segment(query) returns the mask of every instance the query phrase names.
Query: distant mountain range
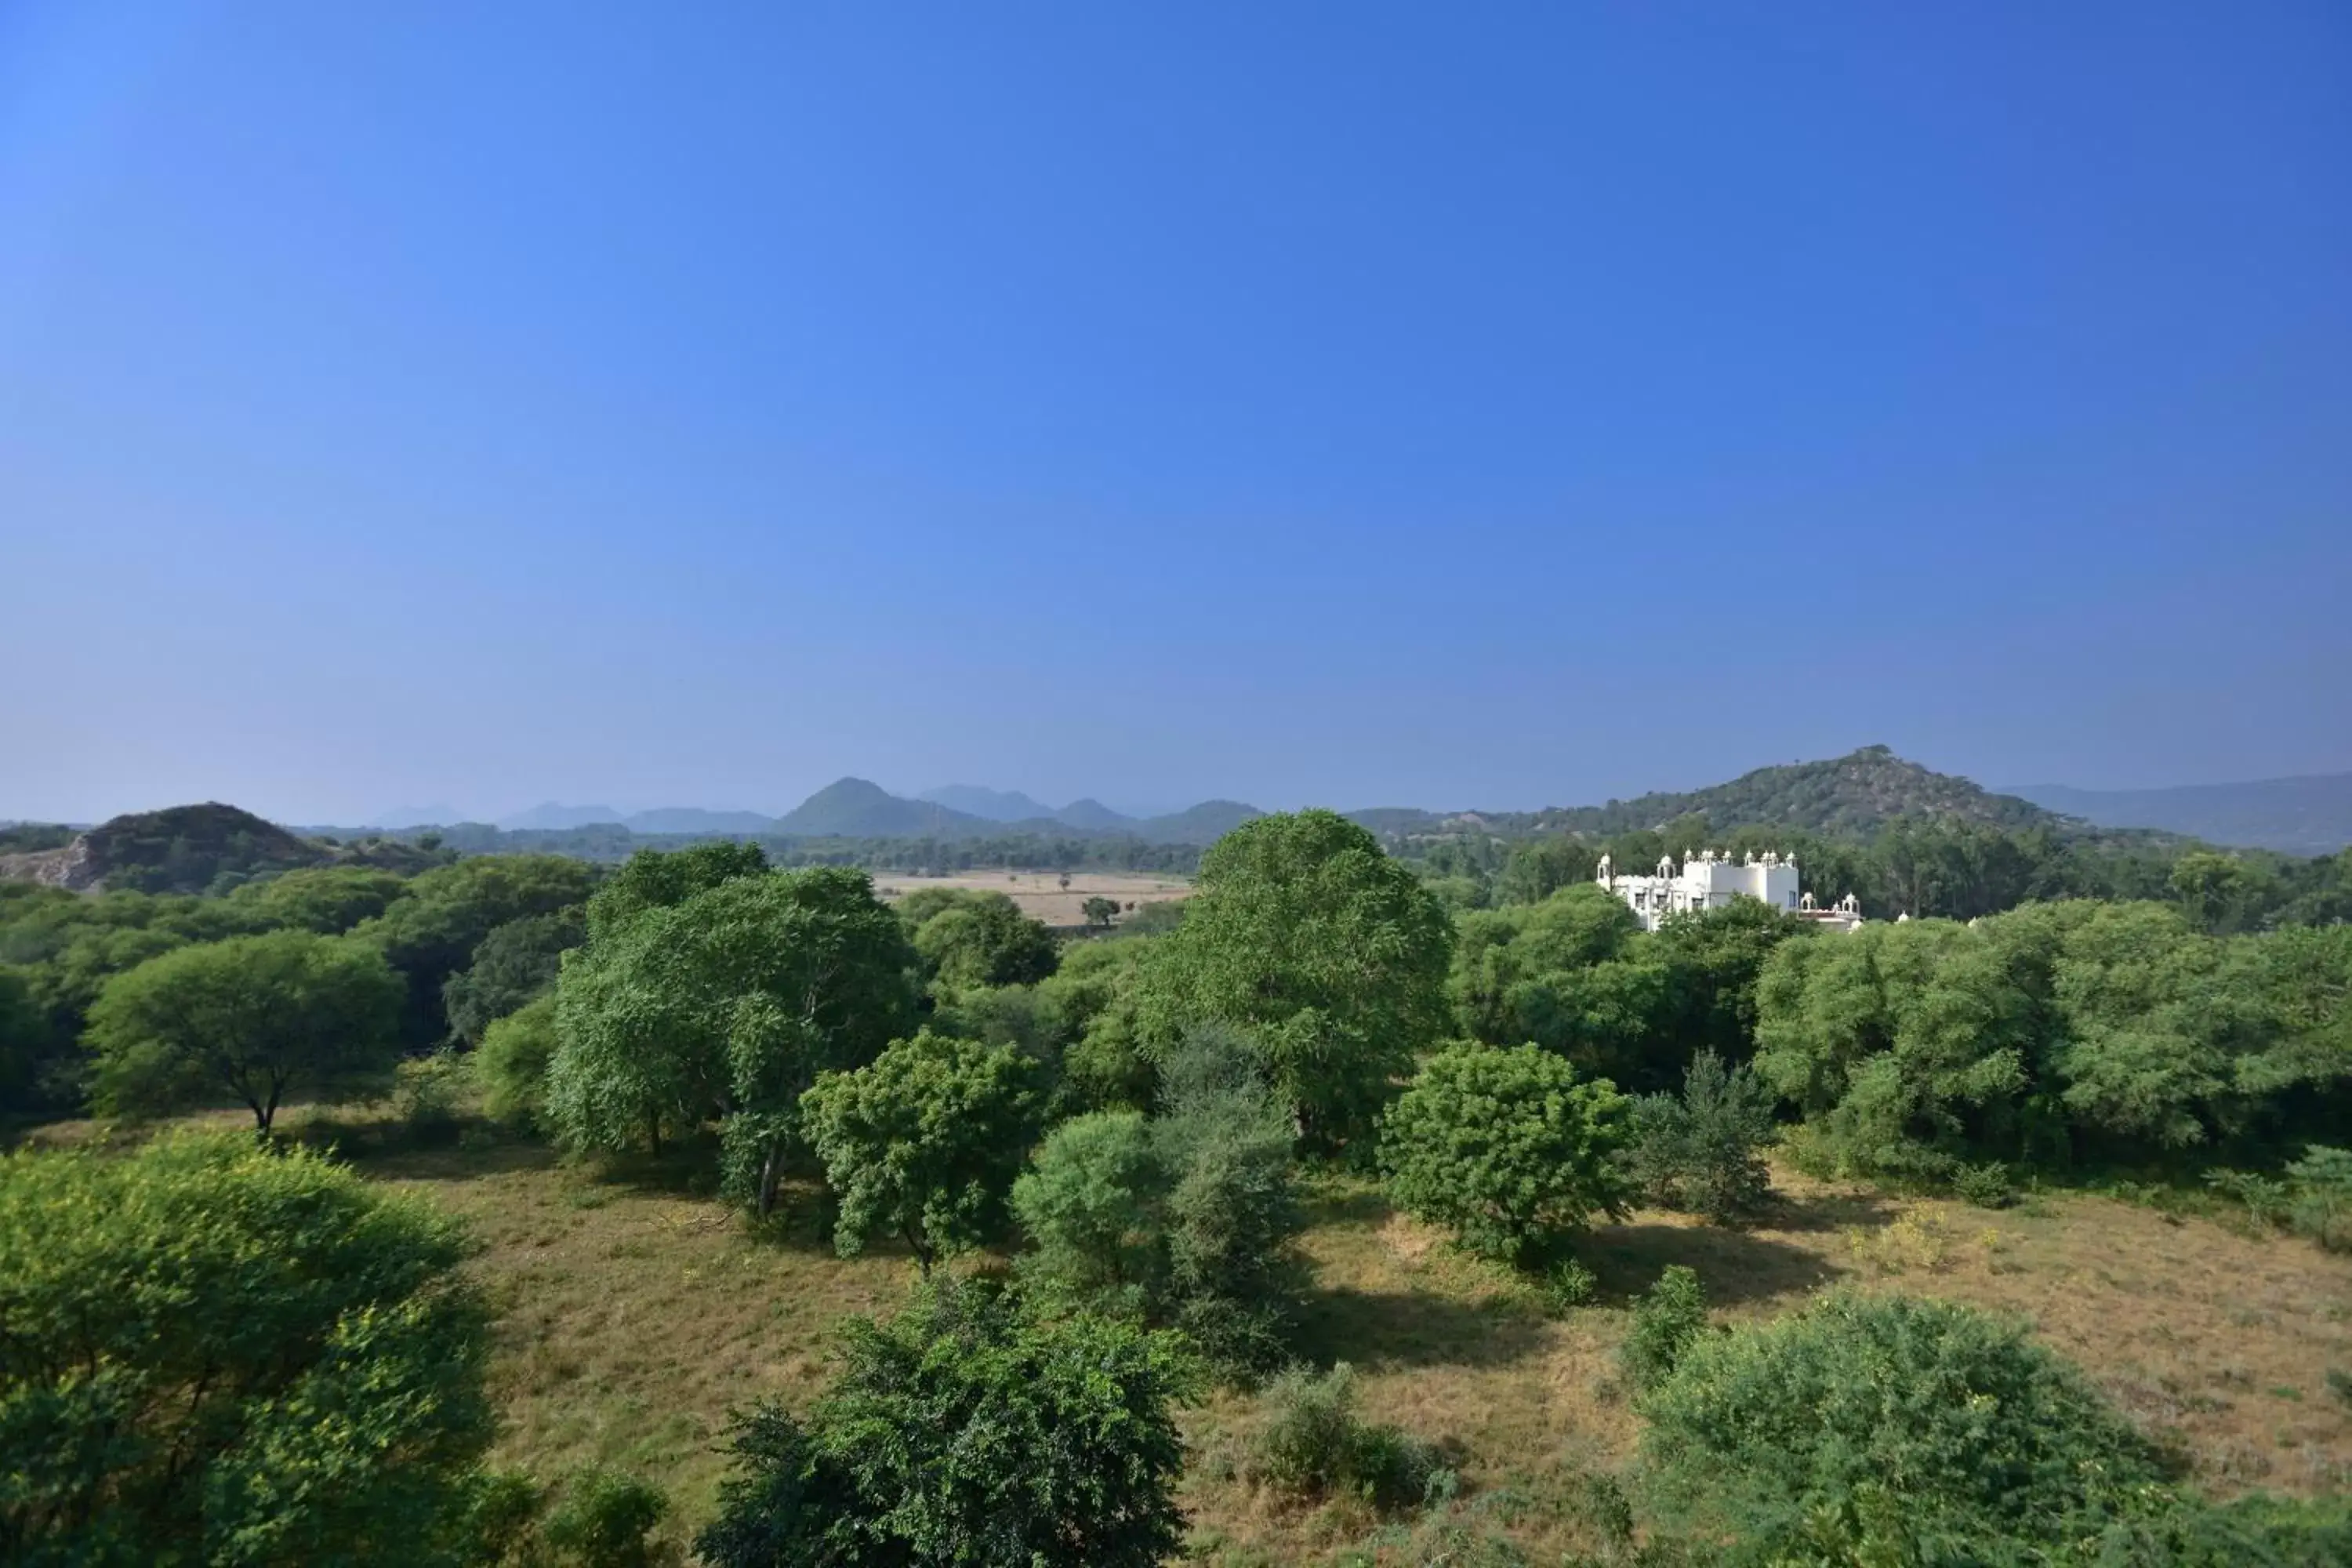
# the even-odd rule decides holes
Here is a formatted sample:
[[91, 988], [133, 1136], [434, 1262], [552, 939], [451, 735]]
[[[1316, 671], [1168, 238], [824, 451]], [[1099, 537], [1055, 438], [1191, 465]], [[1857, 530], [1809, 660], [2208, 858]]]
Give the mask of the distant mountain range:
[[[1160, 816], [1130, 817], [1087, 798], [1055, 810], [1021, 794], [968, 785], [943, 786], [913, 799], [892, 795], [870, 781], [846, 776], [821, 789], [784, 816], [677, 806], [627, 814], [604, 805], [571, 805], [551, 801], [500, 819], [493, 826], [507, 831], [566, 832], [611, 824], [638, 835], [781, 836], [816, 837], [917, 837], [967, 838], [1005, 834], [1131, 837], [1155, 843], [1205, 844], [1262, 812], [1242, 802], [1212, 801]], [[454, 826], [465, 819], [452, 808], [411, 808], [382, 814], [371, 826], [396, 829]]]
[[2100, 791], [2054, 784], [2016, 785], [2007, 792], [2041, 806], [2104, 826], [2158, 829], [2194, 837], [2217, 844], [2263, 847], [2303, 856], [2331, 854], [2352, 845], [2352, 773], [2228, 784], [2151, 789]]
[[[1770, 825], [1829, 834], [1867, 833], [1899, 816], [1932, 816], [2013, 828], [2038, 826], [2160, 830], [2231, 845], [2306, 855], [2331, 853], [2352, 843], [2352, 774], [2158, 790], [2085, 791], [2055, 784], [1992, 791], [1963, 777], [1937, 773], [1874, 744], [1838, 758], [1762, 768], [1707, 788], [1532, 812], [1435, 811], [1413, 807], [1369, 807], [1348, 815], [1391, 838], [1482, 830], [1494, 833], [1573, 832], [1596, 837], [1704, 816], [1712, 831], [1744, 825]], [[1160, 844], [1205, 844], [1261, 813], [1244, 803], [1218, 799], [1164, 816], [1129, 816], [1087, 798], [1056, 808], [1022, 793], [969, 784], [945, 784], [912, 798], [894, 795], [870, 781], [846, 776], [821, 789], [782, 816], [681, 806], [625, 815], [607, 806], [543, 804], [497, 824], [509, 830], [567, 831], [608, 823], [639, 835], [772, 835], [812, 837], [955, 839], [1001, 836], [1131, 837]], [[385, 813], [379, 826], [426, 826], [426, 811]], [[448, 826], [457, 816], [446, 810], [430, 820]]]

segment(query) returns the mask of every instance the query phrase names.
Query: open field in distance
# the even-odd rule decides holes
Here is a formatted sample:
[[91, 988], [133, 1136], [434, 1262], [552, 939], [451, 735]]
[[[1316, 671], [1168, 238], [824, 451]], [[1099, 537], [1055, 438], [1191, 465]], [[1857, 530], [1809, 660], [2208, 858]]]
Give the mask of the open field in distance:
[[950, 888], [1003, 892], [1013, 899], [1024, 914], [1052, 926], [1076, 926], [1084, 923], [1083, 905], [1087, 897], [1108, 897], [1124, 907], [1184, 899], [1192, 893], [1192, 885], [1182, 878], [1083, 869], [1071, 871], [1067, 889], [1063, 889], [1059, 872], [1034, 870], [987, 870], [929, 877], [901, 873], [877, 874], [875, 889], [887, 901], [923, 888]]

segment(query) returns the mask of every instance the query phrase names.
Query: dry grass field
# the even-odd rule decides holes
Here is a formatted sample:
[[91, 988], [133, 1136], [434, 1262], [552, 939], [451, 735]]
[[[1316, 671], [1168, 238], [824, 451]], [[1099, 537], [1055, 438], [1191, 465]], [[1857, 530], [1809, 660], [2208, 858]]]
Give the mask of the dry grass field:
[[1070, 872], [1067, 889], [1061, 886], [1061, 874], [1051, 871], [979, 871], [932, 877], [897, 873], [876, 875], [875, 889], [885, 900], [894, 900], [923, 888], [943, 888], [1004, 892], [1027, 914], [1052, 926], [1073, 927], [1084, 923], [1083, 905], [1087, 898], [1099, 896], [1136, 906], [1183, 899], [1192, 891], [1191, 884], [1180, 877], [1080, 869]]
[[[1310, 1182], [1312, 1293], [1304, 1347], [1317, 1361], [1349, 1360], [1361, 1374], [1365, 1411], [1447, 1449], [1464, 1482], [1455, 1514], [1507, 1534], [1535, 1555], [1595, 1545], [1595, 1480], [1626, 1465], [1639, 1431], [1614, 1368], [1628, 1301], [1672, 1262], [1694, 1266], [1725, 1321], [1785, 1311], [1831, 1285], [1937, 1295], [2024, 1316], [2146, 1426], [2179, 1445], [2202, 1487], [2224, 1496], [2256, 1488], [2302, 1494], [2352, 1481], [2352, 1414], [2326, 1386], [2330, 1367], [2352, 1368], [2352, 1263], [2303, 1243], [2084, 1194], [2045, 1194], [2000, 1213], [1812, 1182], [1782, 1171], [1783, 1201], [1768, 1225], [1733, 1233], [1646, 1211], [1593, 1234], [1582, 1253], [1601, 1279], [1597, 1302], [1552, 1319], [1523, 1281], [1457, 1254], [1442, 1237], [1391, 1211], [1369, 1182], [1328, 1175]], [[662, 1171], [593, 1171], [564, 1165], [541, 1146], [477, 1126], [458, 1148], [373, 1150], [383, 1123], [348, 1113], [307, 1133], [338, 1137], [366, 1173], [466, 1215], [483, 1247], [473, 1267], [501, 1312], [494, 1380], [508, 1419], [499, 1458], [549, 1474], [586, 1462], [625, 1468], [672, 1490], [679, 1539], [710, 1514], [729, 1410], [767, 1395], [804, 1402], [825, 1382], [834, 1328], [845, 1314], [892, 1310], [914, 1276], [911, 1262], [888, 1249], [845, 1262], [803, 1230], [759, 1237], [712, 1197], [681, 1189]], [[1244, 1477], [1250, 1439], [1265, 1415], [1255, 1395], [1226, 1392], [1186, 1415], [1194, 1458], [1184, 1487], [1196, 1560], [1230, 1565], [1328, 1562], [1383, 1527], [1365, 1505], [1347, 1499], [1309, 1505], [1255, 1488]], [[1425, 1550], [1402, 1542], [1376, 1561], [1420, 1562]]]

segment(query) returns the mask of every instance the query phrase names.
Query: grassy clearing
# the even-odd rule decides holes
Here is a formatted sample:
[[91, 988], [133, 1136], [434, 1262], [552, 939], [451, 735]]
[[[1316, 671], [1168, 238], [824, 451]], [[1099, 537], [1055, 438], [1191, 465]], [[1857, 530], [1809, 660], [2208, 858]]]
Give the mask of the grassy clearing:
[[[2352, 1480], [2352, 1409], [2328, 1389], [2330, 1368], [2352, 1370], [2352, 1264], [2294, 1239], [2267, 1239], [2092, 1194], [2045, 1195], [2000, 1213], [1819, 1183], [1780, 1171], [1783, 1202], [1767, 1225], [1733, 1233], [1650, 1212], [1595, 1233], [1581, 1251], [1601, 1281], [1596, 1303], [1553, 1320], [1524, 1281], [1462, 1256], [1355, 1178], [1319, 1176], [1309, 1184], [1315, 1286], [1304, 1329], [1315, 1359], [1350, 1361], [1361, 1374], [1362, 1413], [1441, 1447], [1463, 1481], [1455, 1513], [1541, 1554], [1600, 1546], [1612, 1508], [1603, 1481], [1630, 1459], [1639, 1429], [1614, 1370], [1629, 1300], [1672, 1262], [1696, 1268], [1722, 1319], [1777, 1314], [1832, 1283], [1936, 1295], [2024, 1315], [2140, 1421], [2180, 1447], [2200, 1485], [2223, 1497], [2255, 1488], [2305, 1494]], [[502, 1312], [494, 1379], [509, 1421], [498, 1458], [548, 1474], [590, 1461], [632, 1470], [672, 1490], [680, 1538], [710, 1514], [728, 1411], [767, 1394], [803, 1404], [825, 1383], [834, 1328], [845, 1314], [891, 1310], [915, 1273], [903, 1253], [836, 1259], [807, 1228], [758, 1237], [711, 1196], [665, 1185], [661, 1171], [604, 1174], [560, 1164], [543, 1147], [472, 1125], [462, 1145], [424, 1152], [389, 1147], [381, 1115], [292, 1112], [287, 1131], [338, 1140], [371, 1176], [428, 1196], [470, 1220], [483, 1246], [474, 1267]], [[1303, 1504], [1245, 1479], [1250, 1442], [1265, 1416], [1257, 1396], [1227, 1391], [1186, 1417], [1195, 1457], [1184, 1488], [1198, 1558], [1234, 1565], [1319, 1561], [1383, 1528], [1355, 1499]], [[1396, 1523], [1385, 1561], [1417, 1562], [1429, 1549]], [[43, 1142], [72, 1141], [90, 1129], [50, 1129]]]

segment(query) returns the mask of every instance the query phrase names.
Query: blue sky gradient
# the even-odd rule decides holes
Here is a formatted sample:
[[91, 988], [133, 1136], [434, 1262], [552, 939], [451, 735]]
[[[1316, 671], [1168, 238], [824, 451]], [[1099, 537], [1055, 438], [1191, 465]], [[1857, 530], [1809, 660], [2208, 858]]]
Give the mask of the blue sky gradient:
[[1984, 780], [2141, 786], [2352, 769], [2352, 10], [2339, 4], [1091, 6], [19, 4], [0, 20], [0, 816], [78, 817], [215, 796], [293, 821], [352, 821], [404, 802], [498, 816], [541, 798], [782, 809], [845, 772], [908, 791], [951, 780], [1124, 802], [1540, 806], [1685, 786], [1873, 742]]

